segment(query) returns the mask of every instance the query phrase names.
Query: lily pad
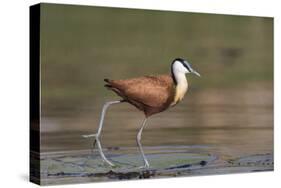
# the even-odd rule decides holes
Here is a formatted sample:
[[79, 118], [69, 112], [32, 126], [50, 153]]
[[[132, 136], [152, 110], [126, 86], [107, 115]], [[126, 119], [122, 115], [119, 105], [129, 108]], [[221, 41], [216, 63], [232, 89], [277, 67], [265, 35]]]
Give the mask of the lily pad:
[[202, 175], [228, 173], [246, 172], [272, 170], [273, 168], [273, 158], [272, 154], [259, 154], [248, 156], [243, 156], [239, 158], [227, 159], [224, 160], [224, 156], [216, 156], [215, 154], [209, 153], [212, 149], [207, 147], [170, 147], [155, 147], [145, 148], [146, 156], [150, 164], [150, 167], [145, 169], [139, 167], [143, 165], [142, 159], [136, 148], [120, 148], [117, 150], [106, 150], [104, 151], [109, 160], [113, 162], [115, 166], [111, 167], [104, 163], [99, 155], [97, 151], [92, 152], [88, 151], [79, 151], [55, 153], [48, 153], [41, 156], [40, 163], [41, 169], [40, 174], [42, 179], [41, 184], [47, 185], [48, 184], [71, 183], [98, 181], [103, 181], [129, 179], [134, 179], [160, 177], [170, 177], [188, 175]]

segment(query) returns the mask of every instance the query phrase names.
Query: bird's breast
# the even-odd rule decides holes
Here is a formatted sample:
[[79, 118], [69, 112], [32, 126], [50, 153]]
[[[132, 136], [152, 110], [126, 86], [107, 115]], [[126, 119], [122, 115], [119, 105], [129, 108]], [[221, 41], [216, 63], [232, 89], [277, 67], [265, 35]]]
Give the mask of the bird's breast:
[[186, 81], [185, 83], [181, 83], [176, 86], [175, 90], [175, 94], [173, 103], [170, 105], [172, 106], [176, 104], [181, 101], [184, 97], [188, 89], [188, 85]]

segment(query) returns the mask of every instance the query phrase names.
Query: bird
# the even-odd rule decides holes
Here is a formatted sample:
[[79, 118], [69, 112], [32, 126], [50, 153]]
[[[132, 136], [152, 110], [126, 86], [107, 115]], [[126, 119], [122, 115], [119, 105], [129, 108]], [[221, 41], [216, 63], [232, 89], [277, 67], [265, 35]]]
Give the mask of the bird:
[[141, 138], [143, 130], [147, 123], [148, 118], [153, 115], [164, 111], [171, 107], [175, 106], [181, 101], [182, 101], [188, 89], [188, 83], [186, 78], [186, 74], [191, 73], [196, 75], [200, 77], [201, 75], [191, 67], [191, 64], [186, 60], [182, 58], [175, 58], [172, 62], [170, 68], [170, 74], [161, 75], [155, 76], [145, 76], [134, 78], [118, 80], [103, 79], [106, 83], [104, 86], [118, 95], [122, 99], [113, 101], [106, 102], [103, 107], [97, 133], [93, 134], [85, 135], [81, 135], [85, 138], [95, 137], [94, 145], [97, 144], [100, 155], [105, 163], [112, 167], [116, 166], [105, 157], [101, 146], [100, 137], [103, 125], [104, 118], [106, 111], [110, 105], [126, 102], [134, 106], [138, 109], [143, 112], [145, 116], [142, 122], [141, 128], [139, 130], [136, 137], [136, 142], [143, 160], [144, 165], [139, 168], [149, 168], [150, 165], [144, 153], [141, 142]]

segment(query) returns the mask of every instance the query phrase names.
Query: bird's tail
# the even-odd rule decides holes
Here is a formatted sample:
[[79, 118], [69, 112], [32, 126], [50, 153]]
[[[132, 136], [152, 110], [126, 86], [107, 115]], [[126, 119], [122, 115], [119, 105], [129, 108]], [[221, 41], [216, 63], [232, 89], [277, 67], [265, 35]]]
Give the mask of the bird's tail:
[[103, 80], [108, 83], [110, 83], [111, 80], [110, 80], [106, 78]]
[[103, 86], [109, 89], [111, 89], [113, 87], [112, 84], [112, 80], [106, 78], [106, 79], [103, 80], [107, 83]]

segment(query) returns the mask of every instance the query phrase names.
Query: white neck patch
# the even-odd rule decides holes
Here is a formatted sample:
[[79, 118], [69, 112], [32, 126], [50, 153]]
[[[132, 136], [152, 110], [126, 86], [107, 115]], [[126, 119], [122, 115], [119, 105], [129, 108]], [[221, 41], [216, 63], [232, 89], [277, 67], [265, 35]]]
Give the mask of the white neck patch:
[[173, 71], [172, 73], [177, 84], [176, 87], [175, 95], [173, 104], [171, 105], [174, 105], [183, 99], [186, 92], [187, 92], [188, 86], [188, 85], [185, 74], [190, 72], [182, 65], [182, 63], [178, 61], [177, 61], [173, 63], [172, 70]]

